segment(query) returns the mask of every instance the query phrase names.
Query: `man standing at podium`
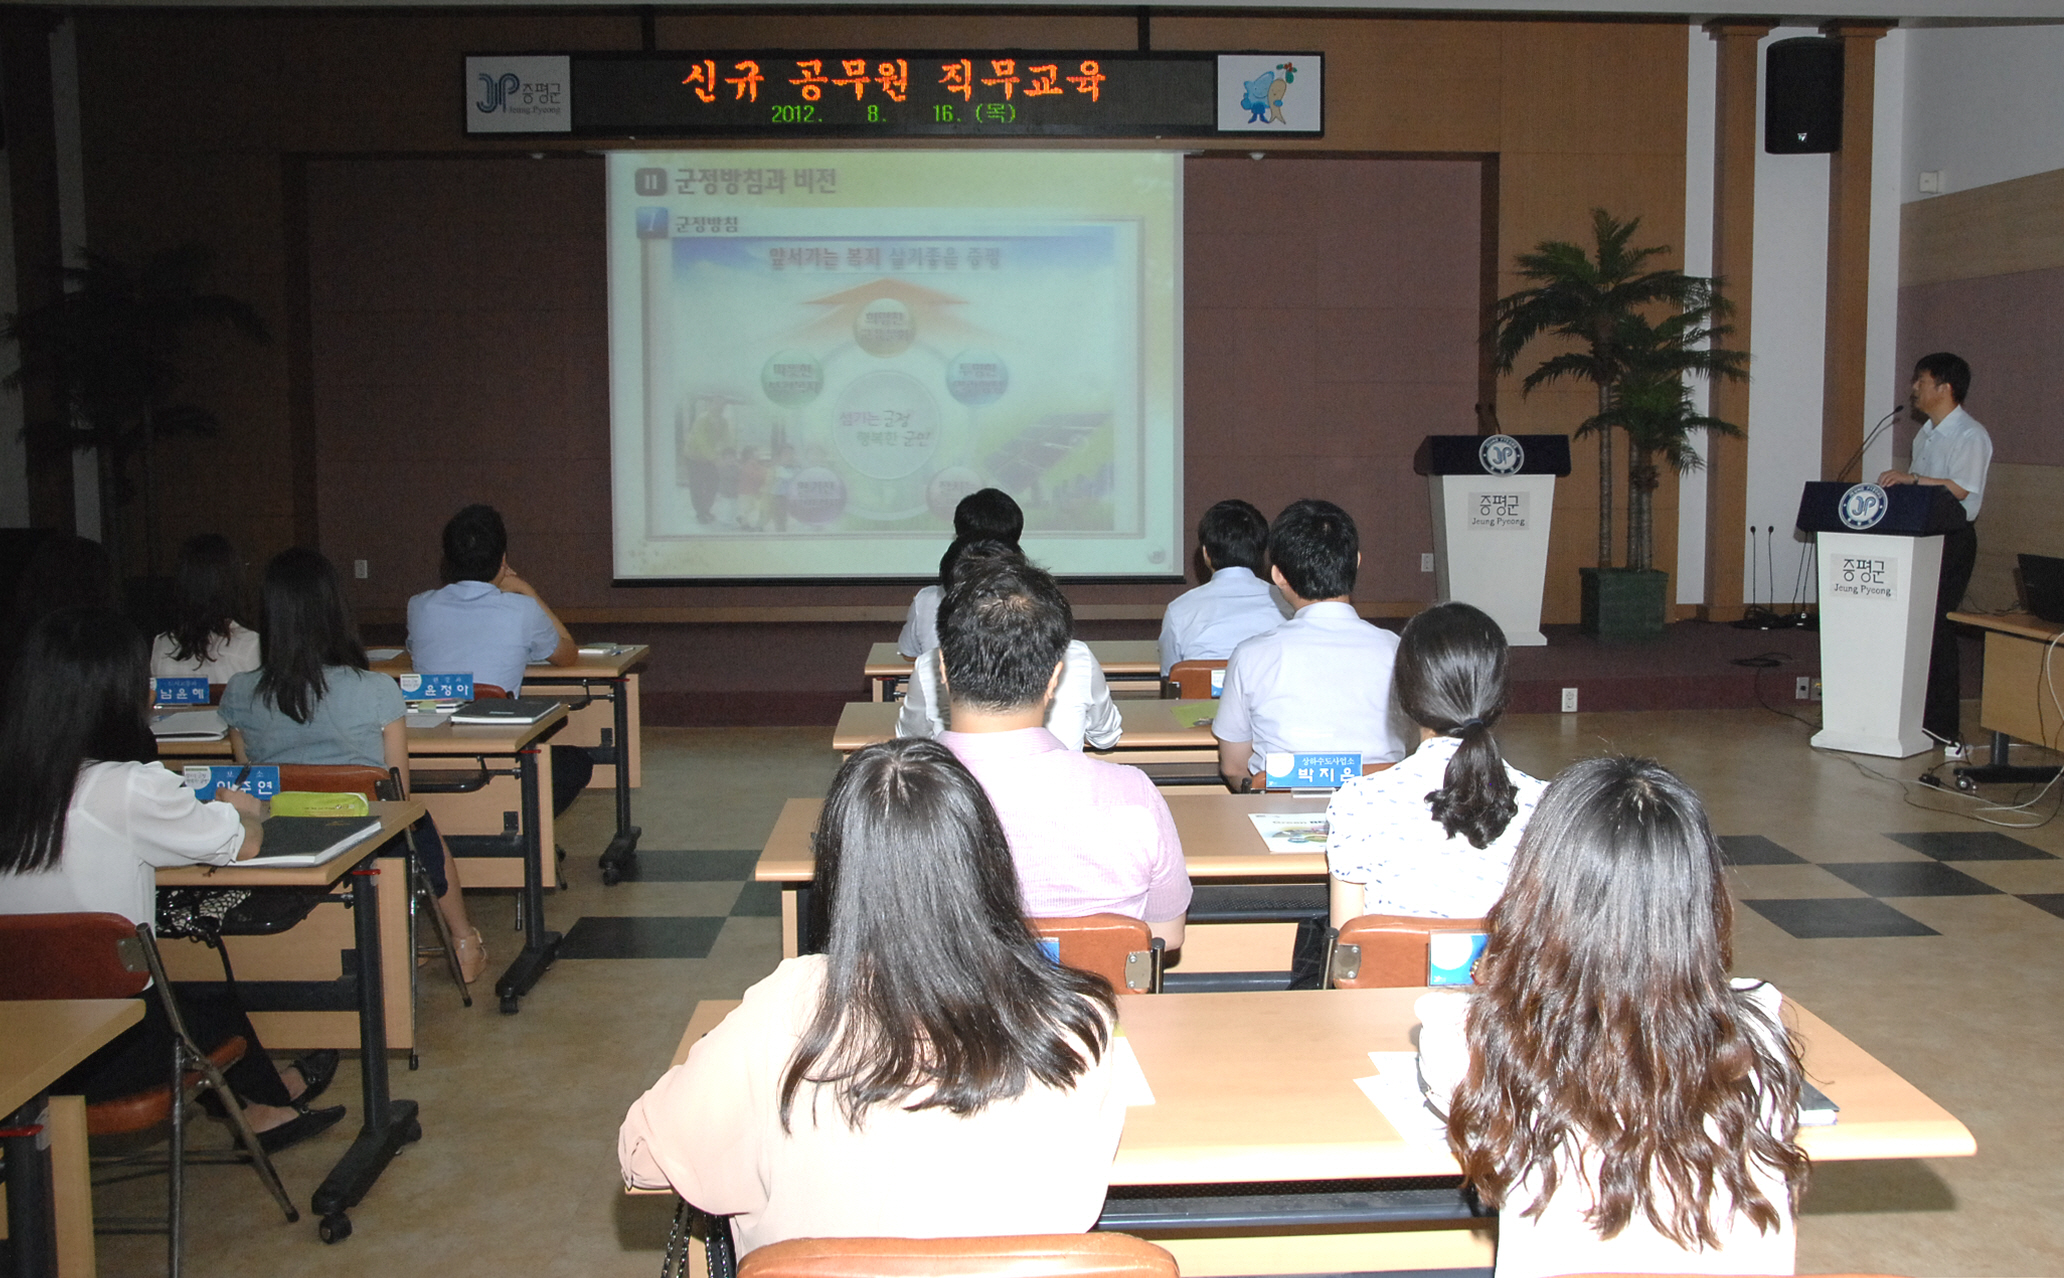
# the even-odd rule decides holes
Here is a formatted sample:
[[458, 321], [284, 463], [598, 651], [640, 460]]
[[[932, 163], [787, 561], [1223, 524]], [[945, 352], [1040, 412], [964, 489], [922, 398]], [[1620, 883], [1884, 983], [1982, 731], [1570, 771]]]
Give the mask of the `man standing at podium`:
[[1960, 605], [1974, 570], [1977, 540], [1971, 522], [1980, 512], [1993, 447], [1986, 429], [1960, 407], [1969, 390], [1971, 371], [1965, 359], [1943, 352], [1924, 356], [1916, 362], [1909, 401], [1929, 419], [1912, 442], [1910, 471], [1888, 470], [1879, 477], [1879, 485], [1918, 484], [1943, 487], [1959, 502], [1965, 517], [1961, 525], [1944, 535], [1929, 672], [1922, 726], [1929, 735], [1949, 745], [1952, 756], [1961, 754], [1959, 657], [1955, 632], [1946, 615]]

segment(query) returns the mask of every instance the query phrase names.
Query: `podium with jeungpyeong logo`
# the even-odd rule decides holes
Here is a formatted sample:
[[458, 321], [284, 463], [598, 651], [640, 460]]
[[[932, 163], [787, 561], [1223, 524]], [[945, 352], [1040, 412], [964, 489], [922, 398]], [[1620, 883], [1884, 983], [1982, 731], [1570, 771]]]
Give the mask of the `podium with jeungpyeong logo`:
[[1415, 471], [1428, 477], [1432, 508], [1437, 601], [1465, 601], [1494, 618], [1512, 646], [1542, 646], [1547, 642], [1540, 628], [1555, 479], [1571, 470], [1567, 435], [1434, 435], [1426, 437], [1415, 457]]
[[1900, 758], [1925, 751], [1932, 742], [1921, 729], [1944, 533], [1963, 525], [1963, 512], [1953, 496], [1940, 486], [1902, 485], [1886, 488], [1870, 483], [1808, 482], [1804, 487], [1796, 527], [1816, 536], [1824, 723], [1811, 742], [1822, 748]]

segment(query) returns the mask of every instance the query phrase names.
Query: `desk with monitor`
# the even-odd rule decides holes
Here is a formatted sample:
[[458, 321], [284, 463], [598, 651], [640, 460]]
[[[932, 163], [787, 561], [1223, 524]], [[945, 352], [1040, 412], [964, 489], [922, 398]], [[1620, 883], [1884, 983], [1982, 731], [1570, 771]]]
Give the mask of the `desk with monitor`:
[[2057, 774], [2054, 766], [2013, 766], [2009, 759], [2010, 737], [2055, 751], [2064, 749], [2064, 669], [2058, 649], [2064, 647], [2064, 625], [2024, 613], [1997, 615], [1949, 612], [1948, 620], [1985, 630], [1984, 664], [1980, 724], [1992, 733], [1991, 753], [1986, 766], [1956, 768], [1957, 777], [1978, 783], [2045, 783]]
[[[1414, 1003], [1424, 989], [1141, 995], [1120, 998], [1120, 1022], [1155, 1101], [1128, 1109], [1101, 1226], [1147, 1237], [1172, 1251], [1186, 1277], [1486, 1268], [1492, 1264], [1496, 1222], [1457, 1211], [1454, 1190], [1409, 1187], [1414, 1179], [1456, 1177], [1459, 1167], [1444, 1143], [1411, 1142], [1400, 1134], [1353, 1081], [1376, 1073], [1368, 1053], [1413, 1051]], [[1837, 1125], [1801, 1129], [1798, 1141], [1816, 1162], [1971, 1156], [1976, 1144], [1963, 1123], [1814, 1014], [1787, 999], [1784, 1017], [1802, 1042], [1805, 1072], [1841, 1109]], [[699, 1002], [674, 1057], [674, 1064], [737, 1003]], [[1400, 1182], [1408, 1188], [1341, 1188], [1339, 1182]]]

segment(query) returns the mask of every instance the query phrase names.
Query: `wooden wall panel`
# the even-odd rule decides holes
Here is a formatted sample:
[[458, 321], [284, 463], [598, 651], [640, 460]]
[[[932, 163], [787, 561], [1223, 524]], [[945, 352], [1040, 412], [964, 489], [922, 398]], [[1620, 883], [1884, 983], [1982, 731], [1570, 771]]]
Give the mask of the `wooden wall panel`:
[[2060, 169], [1902, 205], [1900, 284], [1905, 287], [2019, 272], [2064, 267], [2064, 169]]

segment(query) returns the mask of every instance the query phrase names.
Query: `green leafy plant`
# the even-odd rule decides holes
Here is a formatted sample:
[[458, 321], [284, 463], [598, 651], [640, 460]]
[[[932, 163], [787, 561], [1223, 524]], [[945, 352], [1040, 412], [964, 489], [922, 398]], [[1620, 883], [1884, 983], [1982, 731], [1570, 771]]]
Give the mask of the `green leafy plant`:
[[1680, 377], [1663, 374], [1629, 375], [1616, 384], [1611, 405], [1579, 427], [1578, 435], [1598, 434], [1617, 428], [1626, 432], [1630, 450], [1628, 484], [1627, 568], [1648, 570], [1654, 567], [1653, 496], [1660, 484], [1662, 465], [1680, 474], [1700, 467], [1703, 462], [1689, 440], [1692, 432], [1701, 430], [1739, 438], [1741, 429], [1725, 421], [1698, 412], [1690, 389]]
[[214, 435], [220, 424], [213, 411], [183, 398], [188, 335], [199, 326], [223, 327], [263, 344], [270, 337], [254, 307], [226, 294], [202, 291], [213, 257], [204, 246], [185, 245], [156, 252], [138, 265], [82, 250], [81, 264], [66, 269], [67, 292], [49, 304], [6, 319], [0, 339], [17, 344], [20, 363], [0, 384], [15, 391], [31, 380], [46, 379], [55, 389], [60, 416], [26, 423], [22, 436], [68, 449], [97, 452], [101, 503], [108, 541], [119, 557], [126, 541], [124, 511], [140, 495], [144, 503], [143, 542], [154, 575], [159, 540], [156, 509], [157, 445], [164, 437]]
[[[1613, 413], [1617, 389], [1631, 379], [1680, 381], [1685, 375], [1746, 377], [1746, 355], [1707, 345], [1729, 331], [1717, 322], [1727, 311], [1713, 280], [1649, 267], [1651, 260], [1670, 251], [1668, 246], [1630, 247], [1641, 219], [1618, 220], [1601, 208], [1592, 210], [1594, 247], [1547, 240], [1515, 259], [1519, 275], [1531, 285], [1496, 302], [1489, 340], [1498, 372], [1511, 372], [1525, 349], [1539, 338], [1558, 338], [1575, 345], [1547, 359], [1524, 378], [1522, 392], [1569, 377], [1593, 383], [1599, 410], [1578, 432], [1598, 440], [1600, 493], [1597, 564], [1612, 568], [1615, 507], [1614, 430], [1626, 427]], [[1652, 559], [1652, 521], [1644, 534], [1643, 567]], [[1653, 484], [1638, 498], [1646, 520]], [[1645, 312], [1667, 311], [1666, 318], [1651, 324]], [[1648, 448], [1649, 456], [1671, 455], [1666, 449]], [[1635, 546], [1630, 518], [1630, 561]], [[1741, 434], [1730, 425], [1720, 433]]]

